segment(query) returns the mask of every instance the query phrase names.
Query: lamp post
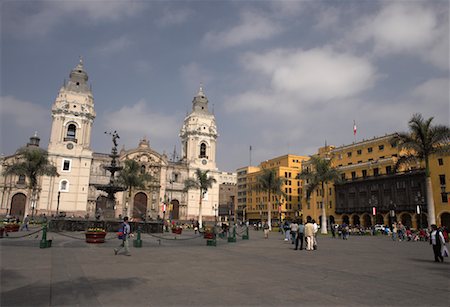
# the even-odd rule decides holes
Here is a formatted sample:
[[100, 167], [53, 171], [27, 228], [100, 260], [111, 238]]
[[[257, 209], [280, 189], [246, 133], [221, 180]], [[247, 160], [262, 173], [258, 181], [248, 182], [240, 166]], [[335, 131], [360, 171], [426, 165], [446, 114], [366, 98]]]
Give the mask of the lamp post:
[[392, 233], [393, 229], [392, 225], [394, 221], [395, 215], [395, 210], [396, 206], [394, 202], [391, 199], [390, 202], [390, 224], [389, 226]]
[[56, 214], [58, 218], [59, 215], [59, 209], [60, 201], [61, 191], [58, 191], [57, 198], [57, 203]]
[[416, 196], [415, 199], [417, 205], [416, 206], [416, 213], [419, 214], [419, 229], [422, 229], [422, 206], [424, 203], [424, 198], [419, 191]]
[[218, 206], [216, 203], [214, 206], [214, 212], [215, 222], [215, 226], [217, 226], [218, 220], [217, 216], [218, 210]]
[[372, 195], [370, 200], [369, 198], [369, 205], [372, 209], [373, 221], [373, 226], [375, 230], [377, 209], [378, 202], [377, 198], [373, 195]]

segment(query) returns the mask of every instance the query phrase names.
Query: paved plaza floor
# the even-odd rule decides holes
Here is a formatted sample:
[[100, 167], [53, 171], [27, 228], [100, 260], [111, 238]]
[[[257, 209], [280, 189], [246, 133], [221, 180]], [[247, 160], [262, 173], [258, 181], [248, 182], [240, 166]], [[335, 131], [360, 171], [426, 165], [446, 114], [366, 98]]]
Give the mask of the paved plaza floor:
[[444, 263], [435, 263], [430, 245], [426, 242], [394, 242], [384, 236], [351, 237], [348, 241], [319, 236], [318, 251], [293, 250], [292, 245], [284, 241], [280, 233], [271, 233], [268, 240], [264, 240], [262, 232], [250, 231], [250, 241], [239, 238], [236, 243], [229, 243], [225, 240], [219, 239], [216, 247], [208, 246], [203, 238], [195, 237], [194, 232], [186, 231], [174, 241], [174, 235], [164, 234], [163, 240], [144, 233], [142, 248], [131, 248], [132, 257], [114, 255], [113, 249], [121, 242], [109, 234], [104, 244], [88, 244], [83, 241], [83, 233], [49, 233], [48, 238], [53, 240], [51, 248], [39, 249], [40, 234], [15, 239], [11, 238], [25, 233], [16, 233], [7, 238], [0, 239], [1, 283], [1, 306], [450, 306], [450, 262], [447, 257]]

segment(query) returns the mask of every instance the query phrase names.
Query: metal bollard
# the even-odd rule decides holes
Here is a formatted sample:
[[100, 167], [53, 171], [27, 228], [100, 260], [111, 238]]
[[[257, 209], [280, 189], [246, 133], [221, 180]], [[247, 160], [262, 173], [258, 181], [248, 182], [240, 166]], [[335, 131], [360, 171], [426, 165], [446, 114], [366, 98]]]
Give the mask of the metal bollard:
[[245, 233], [242, 237], [243, 240], [248, 240], [249, 238], [249, 230], [247, 226], [246, 229]]
[[234, 225], [233, 228], [233, 235], [228, 237], [228, 242], [231, 243], [235, 243], [236, 241], [236, 225]]
[[42, 232], [43, 230], [42, 238], [40, 242], [40, 248], [50, 248], [51, 246], [52, 240], [47, 240], [47, 225], [46, 223], [43, 227]]
[[133, 246], [136, 248], [140, 248], [142, 247], [141, 232], [141, 228], [139, 225], [137, 232], [137, 236], [136, 240], [133, 240]]

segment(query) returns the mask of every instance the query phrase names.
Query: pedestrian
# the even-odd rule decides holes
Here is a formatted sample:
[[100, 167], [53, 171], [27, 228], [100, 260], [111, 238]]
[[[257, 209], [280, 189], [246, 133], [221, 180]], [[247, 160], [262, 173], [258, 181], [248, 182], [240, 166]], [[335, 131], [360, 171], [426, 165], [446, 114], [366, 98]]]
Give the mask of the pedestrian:
[[395, 221], [392, 225], [392, 240], [395, 241], [397, 240], [397, 235], [398, 231], [397, 224]]
[[[127, 256], [131, 256], [129, 249], [129, 242], [131, 235], [131, 230], [130, 226], [128, 222], [128, 218], [126, 215], [123, 220], [123, 222], [121, 226], [122, 232], [122, 242], [119, 247], [114, 249], [115, 256], [116, 255], [124, 248], [125, 255]], [[119, 238], [120, 240], [120, 235]]]
[[311, 251], [313, 250], [314, 238], [314, 226], [311, 220], [311, 217], [307, 217], [307, 222], [305, 226], [304, 232], [306, 239], [306, 250]]
[[25, 229], [27, 230], [25, 231], [29, 231], [28, 224], [29, 226], [29, 215], [27, 215], [24, 219], [20, 229], [21, 231]]
[[288, 221], [285, 221], [283, 227], [285, 231], [285, 239], [284, 239], [285, 241], [289, 241], [290, 235], [290, 226]]
[[270, 229], [268, 224], [267, 221], [264, 221], [263, 229], [264, 231], [264, 238], [267, 239], [268, 239], [269, 233], [269, 229]]
[[335, 234], [336, 230], [335, 225], [332, 223], [330, 226], [331, 231], [332, 235], [332, 238], [336, 238], [336, 232]]
[[305, 227], [303, 224], [302, 220], [300, 220], [298, 224], [298, 231], [296, 240], [295, 251], [296, 249], [297, 251], [299, 242], [300, 242], [300, 250], [304, 250], [303, 249], [304, 233]]
[[437, 225], [433, 224], [431, 226], [430, 243], [432, 246], [434, 254], [435, 262], [444, 262], [443, 251], [446, 249], [445, 244], [445, 240], [443, 235], [441, 231], [437, 229]]
[[298, 230], [298, 226], [297, 221], [294, 220], [291, 224], [290, 226], [291, 242], [293, 244], [295, 243], [297, 235]]
[[316, 250], [317, 248], [317, 239], [318, 225], [315, 220], [312, 220], [312, 221], [314, 228], [314, 235], [313, 240], [314, 238], [313, 245], [313, 249]]

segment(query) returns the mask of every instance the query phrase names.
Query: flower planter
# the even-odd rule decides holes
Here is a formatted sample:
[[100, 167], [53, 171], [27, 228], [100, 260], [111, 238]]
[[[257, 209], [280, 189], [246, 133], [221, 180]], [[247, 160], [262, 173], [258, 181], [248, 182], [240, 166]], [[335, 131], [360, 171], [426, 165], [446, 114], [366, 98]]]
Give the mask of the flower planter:
[[180, 234], [181, 236], [182, 232], [182, 228], [172, 228], [172, 233], [176, 234]]
[[207, 239], [214, 239], [214, 233], [206, 232], [204, 234], [204, 238]]
[[7, 224], [4, 226], [5, 230], [3, 230], [7, 233], [8, 232], [18, 232], [20, 227], [20, 225], [18, 224]]
[[85, 232], [86, 242], [87, 243], [104, 243], [105, 241], [106, 232]]

